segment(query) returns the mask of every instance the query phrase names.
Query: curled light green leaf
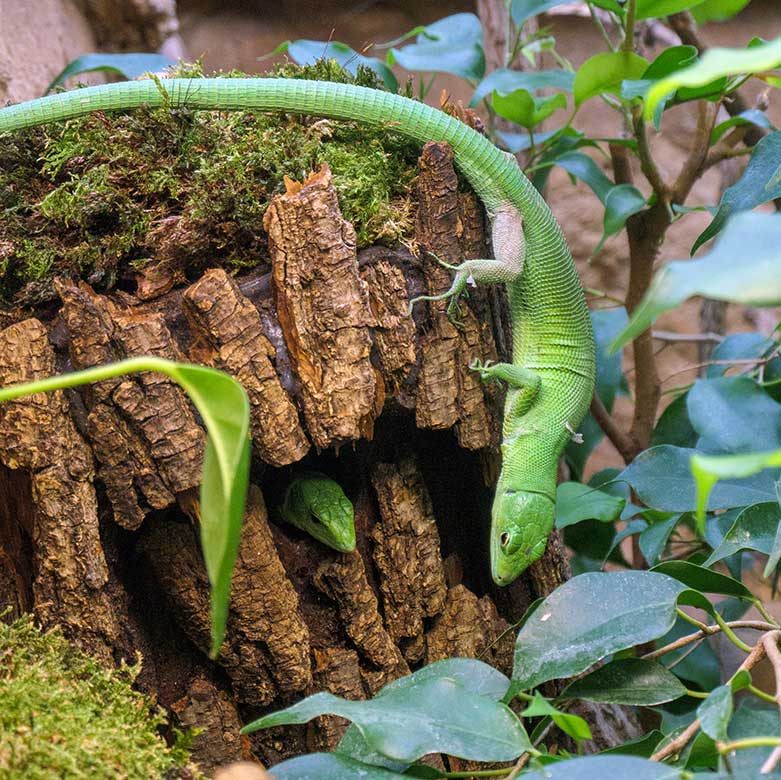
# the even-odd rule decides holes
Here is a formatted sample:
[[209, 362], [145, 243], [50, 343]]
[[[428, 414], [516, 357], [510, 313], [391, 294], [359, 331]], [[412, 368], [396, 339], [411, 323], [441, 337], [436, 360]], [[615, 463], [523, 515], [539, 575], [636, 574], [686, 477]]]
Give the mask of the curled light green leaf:
[[248, 483], [249, 463], [249, 403], [243, 387], [226, 373], [205, 367], [175, 362], [153, 357], [139, 357], [37, 381], [0, 388], [0, 403], [28, 395], [74, 387], [140, 371], [156, 371], [164, 374], [176, 382], [186, 391], [206, 424], [207, 434], [200, 493], [201, 537], [205, 563], [211, 587], [212, 657], [216, 656], [223, 641], [227, 619], [231, 576], [237, 553]]
[[674, 73], [656, 82], [648, 88], [645, 98], [644, 114], [647, 121], [652, 119], [658, 103], [681, 87], [699, 87], [708, 84], [721, 77], [732, 75], [761, 73], [778, 67], [781, 63], [781, 38], [746, 49], [735, 49], [716, 47], [708, 50], [697, 63]]

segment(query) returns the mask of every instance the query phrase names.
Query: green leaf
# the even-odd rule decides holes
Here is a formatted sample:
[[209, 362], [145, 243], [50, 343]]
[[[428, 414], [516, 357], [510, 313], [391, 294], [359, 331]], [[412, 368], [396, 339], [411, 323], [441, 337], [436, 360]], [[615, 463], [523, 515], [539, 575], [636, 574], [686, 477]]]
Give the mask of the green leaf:
[[549, 764], [542, 770], [522, 774], [523, 780], [604, 780], [609, 777], [618, 780], [677, 780], [683, 780], [683, 770], [658, 762], [654, 762], [638, 757], [613, 754], [581, 757]]
[[676, 676], [659, 663], [638, 658], [625, 658], [612, 661], [568, 685], [562, 693], [560, 698], [572, 698], [625, 705], [642, 706], [652, 706], [677, 699], [686, 694], [686, 688], [680, 682]]
[[711, 355], [714, 365], [709, 365], [706, 370], [706, 377], [711, 378], [724, 375], [730, 366], [721, 363], [728, 361], [741, 361], [749, 359], [757, 359], [762, 357], [774, 347], [774, 342], [762, 334], [756, 333], [738, 333], [729, 335], [715, 347]]
[[653, 730], [643, 736], [601, 751], [601, 755], [627, 755], [648, 758], [654, 753], [657, 747], [664, 738], [663, 733], [658, 730]]
[[301, 65], [312, 65], [322, 59], [333, 59], [347, 72], [355, 77], [359, 66], [364, 66], [369, 68], [377, 74], [388, 90], [395, 93], [398, 89], [398, 82], [392, 71], [382, 60], [365, 56], [357, 52], [344, 43], [333, 41], [321, 41], [301, 39], [294, 41], [288, 41], [282, 44], [275, 50], [274, 54], [286, 52], [297, 63]]
[[700, 247], [719, 233], [723, 228], [730, 216], [739, 212], [750, 210], [764, 203], [781, 197], [781, 132], [775, 131], [766, 136], [754, 147], [748, 164], [739, 180], [724, 191], [716, 214], [713, 220], [697, 238], [692, 248], [692, 255]]
[[[703, 690], [709, 690], [720, 684], [721, 664], [710, 643], [703, 642], [693, 650], [691, 645], [685, 646], [664, 654], [659, 660], [666, 668], [675, 662], [675, 675], [695, 684]], [[671, 631], [657, 641], [657, 647], [663, 647], [682, 637], [692, 634], [695, 629], [689, 622], [679, 618]], [[690, 719], [694, 718], [693, 710]], [[687, 698], [683, 703], [689, 703]], [[661, 729], [667, 733], [667, 729]]]
[[686, 587], [667, 576], [645, 571], [621, 571], [606, 573], [586, 573], [569, 580], [548, 596], [519, 632], [515, 649], [513, 676], [513, 687], [517, 690], [529, 690], [548, 680], [577, 675], [608, 654], [657, 638], [667, 632], [674, 625], [677, 598]]
[[709, 22], [717, 22], [724, 21], [733, 17], [749, 4], [750, 0], [705, 0], [692, 10], [692, 15], [695, 21], [699, 26]]
[[585, 720], [579, 716], [559, 711], [549, 703], [547, 699], [539, 693], [535, 693], [531, 702], [521, 713], [521, 717], [550, 717], [559, 729], [574, 739], [579, 741], [591, 739], [592, 735], [589, 727]]
[[709, 569], [686, 561], [667, 561], [653, 567], [652, 571], [663, 573], [681, 582], [690, 588], [702, 592], [720, 594], [753, 601], [754, 597], [749, 589], [740, 582], [732, 578]]
[[698, 494], [691, 468], [690, 461], [704, 462], [704, 468], [710, 468], [723, 469], [724, 479], [713, 491], [707, 503], [708, 509], [725, 509], [773, 500], [775, 496], [774, 479], [768, 475], [757, 474], [763, 466], [750, 470], [730, 472], [728, 465], [719, 463], [727, 458], [757, 458], [757, 456], [703, 456], [694, 450], [666, 445], [661, 445], [644, 450], [620, 475], [637, 493], [642, 502], [660, 511], [679, 512], [693, 511], [697, 508]]
[[750, 453], [739, 455], [714, 455], [692, 454], [690, 462], [690, 468], [696, 484], [697, 496], [696, 510], [698, 524], [703, 527], [706, 508], [731, 508], [726, 506], [713, 506], [713, 499], [711, 491], [716, 492], [722, 485], [717, 483], [728, 480], [747, 478], [760, 474], [759, 480], [754, 476], [754, 484], [765, 483], [764, 496], [755, 496], [753, 500], [747, 500], [731, 506], [740, 506], [772, 500], [775, 490], [771, 494], [772, 486], [772, 479], [763, 478], [762, 472], [770, 468], [781, 466], [781, 450], [761, 453]]
[[408, 776], [381, 767], [368, 765], [338, 753], [315, 753], [296, 757], [275, 765], [270, 771], [275, 780], [325, 780], [329, 778], [344, 780], [408, 780]]
[[573, 482], [567, 482], [558, 485], [556, 503], [556, 528], [562, 528], [589, 519], [594, 519], [608, 523], [618, 519], [626, 502], [624, 498], [618, 498], [581, 483]]
[[83, 55], [73, 60], [60, 72], [46, 89], [46, 94], [65, 82], [68, 78], [88, 72], [104, 72], [114, 74], [128, 80], [136, 79], [146, 73], [158, 73], [176, 64], [172, 59], [158, 54], [146, 53], [128, 53], [122, 54], [93, 53]]
[[408, 70], [430, 72], [442, 72], [451, 73], [471, 81], [478, 81], [483, 78], [485, 69], [485, 59], [482, 46], [483, 34], [479, 18], [471, 13], [459, 13], [441, 19], [423, 28], [417, 36], [415, 43], [399, 48], [394, 48], [388, 53], [389, 64], [397, 63]]
[[697, 380], [688, 393], [688, 415], [692, 425], [702, 438], [697, 448], [711, 452], [739, 452], [765, 450], [781, 447], [781, 405], [772, 399], [755, 380], [745, 376], [731, 376]]
[[768, 502], [749, 506], [740, 513], [732, 526], [725, 535], [723, 541], [703, 564], [709, 566], [718, 561], [743, 550], [753, 550], [768, 555], [773, 551], [781, 514], [781, 510], [777, 502]]
[[716, 47], [709, 49], [697, 63], [658, 81], [650, 87], [646, 96], [644, 112], [646, 119], [652, 119], [657, 105], [663, 99], [681, 87], [698, 87], [706, 85], [721, 77], [739, 74], [753, 74], [773, 69], [781, 65], [781, 38], [771, 42], [762, 44], [746, 49], [732, 49]]
[[648, 62], [643, 58], [631, 52], [604, 52], [596, 55], [588, 59], [578, 70], [575, 77], [573, 90], [576, 108], [592, 97], [606, 93], [621, 96], [621, 85], [624, 80], [640, 79], [648, 66]]
[[[655, 276], [648, 292], [634, 312], [628, 325], [610, 346], [611, 351], [618, 349], [649, 328], [659, 315], [695, 295], [736, 302], [754, 306], [772, 306], [781, 303], [781, 215], [743, 212], [730, 219], [725, 230], [710, 252], [695, 260], [673, 261], [664, 266]], [[741, 257], [741, 263], [734, 262], [736, 257]]]
[[273, 726], [304, 723], [320, 715], [333, 714], [346, 718], [355, 724], [371, 749], [392, 759], [412, 762], [429, 753], [441, 752], [469, 760], [484, 761], [510, 761], [532, 747], [519, 720], [506, 705], [475, 694], [453, 679], [436, 677], [405, 687], [393, 689], [369, 701], [346, 700], [328, 693], [318, 693], [286, 709], [262, 717], [242, 729], [242, 734]]
[[209, 368], [151, 357], [139, 357], [29, 383], [14, 385], [0, 389], [0, 402], [35, 393], [67, 388], [139, 371], [156, 371], [167, 375], [185, 390], [206, 424], [207, 434], [200, 493], [201, 525], [201, 542], [211, 589], [212, 657], [216, 656], [223, 641], [228, 610], [231, 576], [238, 548], [249, 476], [249, 401], [241, 385], [225, 373]]
[[719, 741], [727, 740], [727, 729], [733, 713], [733, 701], [731, 688], [727, 685], [721, 685], [713, 690], [697, 709], [697, 717], [699, 718], [702, 731], [713, 739]]
[[599, 252], [609, 237], [617, 234], [623, 229], [628, 219], [642, 210], [647, 203], [644, 197], [632, 184], [620, 184], [613, 187], [608, 194], [605, 203], [605, 211], [603, 221], [603, 235], [592, 253], [592, 257]]
[[684, 393], [676, 398], [664, 411], [657, 422], [652, 435], [651, 446], [669, 444], [677, 447], [694, 448], [699, 438], [690, 421], [687, 407], [688, 393]]
[[519, 89], [506, 96], [502, 96], [497, 92], [492, 93], [492, 103], [495, 111], [502, 117], [530, 130], [550, 116], [556, 109], [566, 109], [567, 104], [566, 97], [561, 93], [552, 96], [539, 98], [533, 96], [525, 90]]
[[[516, 26], [520, 26], [529, 19], [539, 14], [544, 13], [557, 6], [570, 2], [570, 0], [512, 0], [510, 7], [511, 11], [511, 18]], [[594, 0], [594, 5], [604, 9], [619, 13], [623, 12], [622, 4], [614, 0]]]
[[636, 19], [658, 18], [666, 16], [693, 8], [705, 0], [637, 0]]
[[[728, 738], [733, 740], [761, 736], [770, 736], [777, 737], [781, 730], [778, 707], [757, 700], [751, 696], [742, 701], [732, 718], [728, 730]], [[729, 755], [731, 777], [739, 780], [761, 778], [766, 777], [760, 773], [762, 766], [773, 750], [773, 746], [737, 750]], [[777, 778], [777, 772], [766, 776], [767, 778]]]
[[551, 162], [562, 168], [588, 185], [604, 205], [610, 191], [616, 186], [604, 173], [594, 160], [585, 154], [573, 151], [564, 153]]
[[510, 685], [510, 680], [502, 673], [488, 664], [475, 659], [465, 658], [450, 658], [430, 663], [415, 672], [392, 681], [381, 688], [375, 696], [382, 696], [389, 692], [405, 689], [431, 679], [446, 677], [453, 680], [472, 693], [497, 701], [503, 699]]
[[671, 517], [654, 523], [640, 533], [638, 542], [643, 555], [650, 565], [655, 564], [663, 553], [670, 535], [673, 531], [681, 518], [680, 514], [675, 514]]
[[520, 71], [502, 68], [492, 72], [477, 86], [470, 102], [470, 107], [477, 107], [482, 100], [495, 92], [502, 96], [506, 96], [518, 90], [523, 90], [530, 92], [545, 88], [550, 88], [568, 92], [572, 92], [574, 81], [574, 72], [556, 69], [539, 71]]
[[753, 125], [766, 129], [775, 130], [777, 129], [764, 112], [757, 109], [748, 109], [735, 116], [730, 118], [716, 125], [711, 135], [710, 141], [711, 145], [715, 144], [726, 132], [736, 126]]

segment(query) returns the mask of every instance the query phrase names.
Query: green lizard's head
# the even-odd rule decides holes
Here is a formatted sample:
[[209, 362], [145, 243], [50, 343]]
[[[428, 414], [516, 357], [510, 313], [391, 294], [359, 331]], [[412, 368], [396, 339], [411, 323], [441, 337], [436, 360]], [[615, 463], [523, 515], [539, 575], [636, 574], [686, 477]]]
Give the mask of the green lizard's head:
[[301, 480], [298, 487], [308, 512], [301, 515], [299, 523], [304, 530], [326, 545], [341, 552], [352, 552], [356, 547], [353, 505], [336, 482], [324, 476], [317, 475], [307, 477]]
[[497, 491], [492, 510], [492, 523], [490, 551], [492, 576], [496, 584], [502, 586], [509, 585], [532, 563], [541, 557], [545, 549], [548, 536], [554, 525], [554, 502], [547, 496], [536, 492], [504, 490], [500, 487]]

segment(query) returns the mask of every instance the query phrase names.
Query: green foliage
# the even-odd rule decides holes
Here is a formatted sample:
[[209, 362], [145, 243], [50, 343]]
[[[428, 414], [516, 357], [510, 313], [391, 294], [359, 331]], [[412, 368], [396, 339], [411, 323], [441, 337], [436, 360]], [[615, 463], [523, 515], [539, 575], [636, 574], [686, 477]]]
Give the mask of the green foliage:
[[228, 613], [231, 577], [237, 553], [248, 483], [250, 451], [249, 440], [249, 401], [241, 385], [225, 373], [209, 368], [150, 357], [140, 357], [32, 382], [7, 386], [0, 389], [0, 403], [28, 395], [74, 387], [138, 371], [157, 371], [168, 376], [185, 390], [206, 424], [207, 434], [200, 493], [201, 542], [211, 589], [212, 646], [211, 655], [216, 656], [223, 641]]
[[35, 628], [30, 617], [26, 616], [9, 625], [0, 622], [0, 780], [80, 780], [88, 776], [92, 780], [172, 780], [179, 777], [197, 778], [190, 767], [186, 772], [188, 735], [174, 731], [174, 743], [168, 747], [159, 732], [167, 725], [165, 717], [150, 699], [134, 691], [132, 684], [141, 666], [123, 666], [116, 670], [107, 669], [66, 641], [59, 630], [44, 633]]
[[46, 90], [47, 93], [60, 86], [69, 78], [86, 73], [95, 72], [108, 73], [129, 80], [135, 79], [149, 72], [153, 73], [163, 71], [172, 66], [174, 62], [169, 58], [158, 54], [136, 53], [117, 54], [99, 53], [83, 55], [73, 60], [59, 73]]

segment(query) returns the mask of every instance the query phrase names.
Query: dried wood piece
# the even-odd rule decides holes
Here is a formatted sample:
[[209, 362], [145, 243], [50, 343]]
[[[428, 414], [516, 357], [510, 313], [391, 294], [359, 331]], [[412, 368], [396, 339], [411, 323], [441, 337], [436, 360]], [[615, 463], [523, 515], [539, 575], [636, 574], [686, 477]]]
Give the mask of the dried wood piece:
[[[361, 700], [366, 697], [360, 670], [357, 653], [353, 650], [334, 647], [314, 650], [314, 681], [312, 692], [327, 691], [347, 699]], [[310, 723], [307, 740], [310, 751], [330, 751], [335, 749], [349, 725], [349, 720], [336, 716], [320, 716]]]
[[374, 329], [374, 343], [378, 355], [387, 394], [395, 396], [403, 406], [411, 408], [415, 405], [410, 393], [411, 375], [416, 364], [415, 327], [414, 321], [408, 314], [409, 299], [404, 269], [390, 258], [395, 253], [382, 247], [375, 247], [361, 252], [361, 277], [368, 287], [370, 306], [376, 322]]
[[491, 644], [510, 626], [498, 614], [493, 602], [487, 597], [479, 598], [462, 584], [449, 589], [443, 613], [436, 618], [434, 624], [426, 635], [426, 664], [452, 657], [481, 658], [507, 673], [511, 672], [514, 638], [510, 632], [488, 650]]
[[[146, 372], [129, 378], [119, 377], [91, 385], [85, 393], [89, 410], [87, 431], [99, 464], [99, 475], [105, 484], [116, 522], [133, 530], [141, 524], [149, 508], [162, 509], [173, 503], [176, 495], [191, 491], [199, 484], [205, 434], [197, 423], [185, 393], [171, 380], [160, 374]], [[60, 283], [58, 289], [63, 302], [62, 313], [70, 333], [70, 352], [75, 368], [85, 368], [130, 356], [149, 355], [175, 360], [182, 358], [160, 313], [138, 313], [119, 307], [106, 297], [95, 294], [88, 286]]]
[[[465, 302], [461, 301], [460, 330], [447, 319], [446, 311], [449, 301], [429, 303], [432, 326], [421, 342], [422, 360], [418, 383], [416, 422], [419, 427], [439, 429], [455, 426], [460, 446], [470, 449], [480, 449], [498, 442], [498, 423], [489, 408], [479, 378], [467, 368], [474, 358], [496, 359], [496, 349], [489, 328], [480, 322]], [[418, 179], [418, 213], [416, 229], [417, 240], [423, 251], [425, 275], [429, 294], [439, 294], [450, 288], [453, 274], [440, 265], [431, 254], [450, 264], [457, 264], [466, 259], [486, 254], [481, 210], [477, 200], [459, 196], [452, 149], [444, 143], [427, 143], [419, 161], [421, 173]]]
[[[231, 607], [226, 640], [217, 660], [229, 676], [241, 700], [254, 705], [268, 704], [281, 693], [288, 694], [303, 691], [311, 682], [309, 651], [309, 632], [299, 613], [298, 597], [279, 560], [267, 522], [266, 510], [259, 490], [251, 485], [232, 586]], [[144, 551], [162, 588], [172, 603], [180, 625], [196, 645], [206, 652], [209, 646], [208, 580], [194, 534], [188, 525], [170, 522], [156, 525], [143, 542]]]
[[288, 193], [273, 200], [264, 217], [272, 261], [272, 279], [279, 321], [283, 331], [293, 367], [301, 383], [303, 407], [308, 431], [314, 444], [320, 449], [372, 435], [378, 391], [376, 375], [369, 359], [371, 344], [369, 328], [373, 323], [366, 286], [359, 277], [353, 227], [342, 218], [329, 169], [325, 166], [301, 185], [289, 184]]
[[402, 648], [407, 661], [419, 660], [423, 653], [423, 620], [441, 613], [447, 592], [440, 550], [440, 541], [429, 494], [417, 465], [412, 458], [405, 458], [397, 464], [378, 464], [372, 472], [372, 483], [377, 495], [381, 519], [372, 530], [371, 537], [375, 544], [373, 555], [379, 574], [387, 628], [394, 641], [408, 640]]
[[[371, 665], [383, 673], [381, 685], [409, 672], [409, 668], [384, 626], [378, 608], [378, 601], [368, 581], [364, 563], [360, 554], [354, 553], [321, 562], [314, 576], [314, 584], [322, 592], [337, 603], [340, 619], [347, 634], [354, 644]], [[373, 688], [379, 680], [373, 678]]]
[[[76, 429], [68, 413], [68, 402], [61, 391], [22, 398], [0, 405], [0, 460], [6, 467], [28, 471], [31, 499], [16, 495], [16, 502], [32, 506], [33, 569], [33, 593], [36, 615], [44, 626], [62, 625], [65, 633], [102, 660], [112, 663], [112, 649], [119, 644], [120, 628], [108, 591], [108, 570], [99, 535], [97, 505], [93, 483], [93, 464], [90, 450]], [[0, 332], [0, 385], [41, 379], [56, 373], [55, 356], [44, 325], [38, 319], [29, 319], [13, 325]]]
[[283, 466], [298, 461], [306, 455], [309, 444], [299, 422], [297, 409], [282, 386], [272, 363], [275, 353], [273, 346], [264, 334], [258, 309], [240, 291], [235, 282], [221, 269], [212, 269], [183, 293], [182, 304], [192, 330], [202, 344], [191, 351], [198, 360], [225, 370], [232, 375], [244, 386], [250, 401], [253, 444], [262, 459], [275, 466]]
[[249, 757], [249, 741], [239, 733], [243, 724], [235, 706], [226, 693], [211, 680], [204, 677], [199, 676], [189, 681], [184, 696], [172, 703], [171, 708], [184, 728], [200, 729], [191, 744], [192, 758], [204, 772], [212, 770], [219, 766]]

